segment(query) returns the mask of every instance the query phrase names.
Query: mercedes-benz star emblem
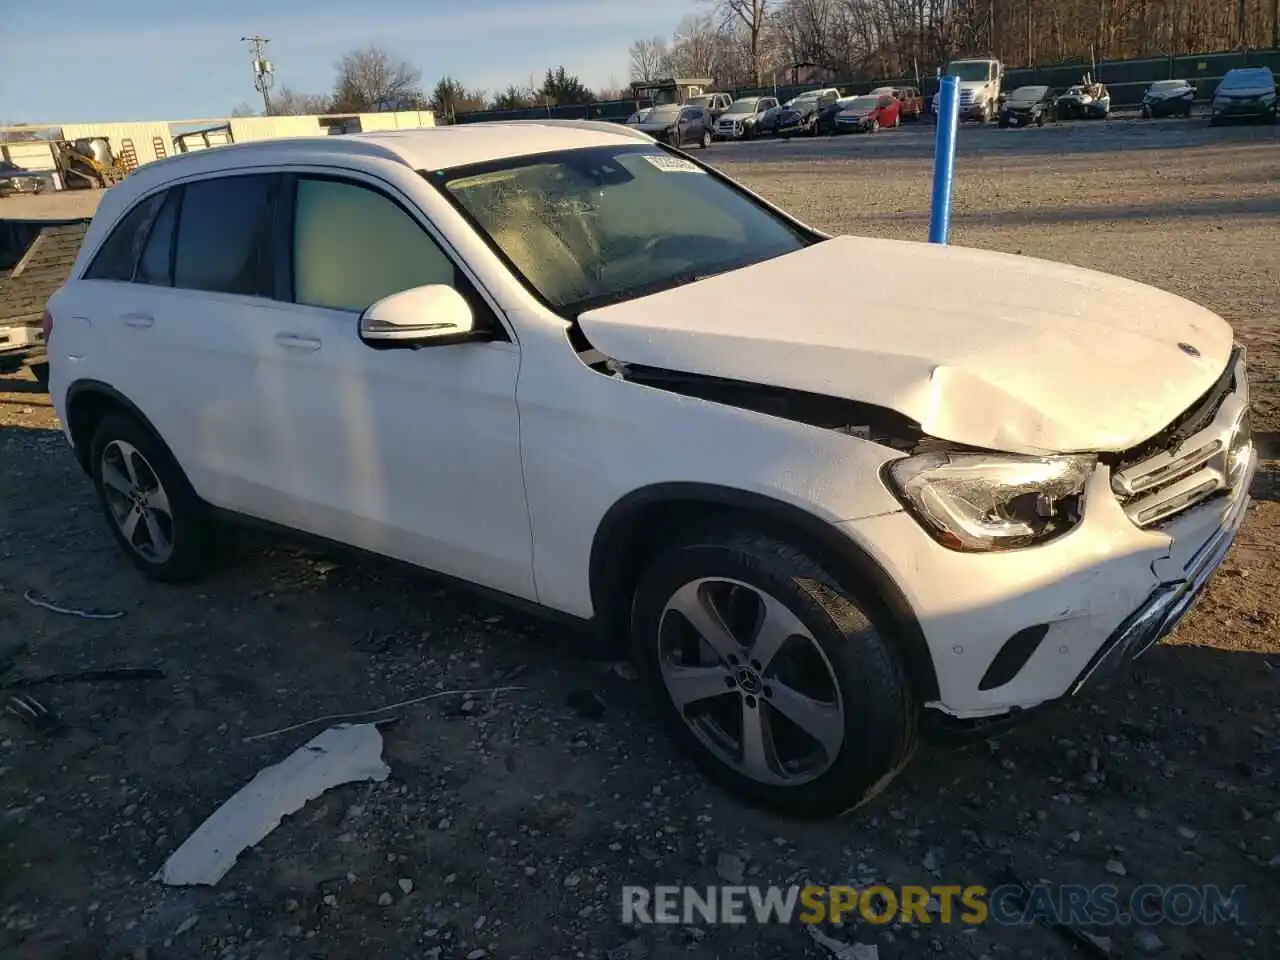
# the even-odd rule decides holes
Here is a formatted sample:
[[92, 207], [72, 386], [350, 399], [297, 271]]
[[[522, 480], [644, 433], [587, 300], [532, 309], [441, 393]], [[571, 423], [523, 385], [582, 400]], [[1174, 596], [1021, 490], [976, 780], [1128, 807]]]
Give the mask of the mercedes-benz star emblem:
[[1179, 342], [1178, 347], [1186, 354], [1193, 357], [1197, 357], [1201, 356], [1200, 351], [1192, 344], [1185, 342]]

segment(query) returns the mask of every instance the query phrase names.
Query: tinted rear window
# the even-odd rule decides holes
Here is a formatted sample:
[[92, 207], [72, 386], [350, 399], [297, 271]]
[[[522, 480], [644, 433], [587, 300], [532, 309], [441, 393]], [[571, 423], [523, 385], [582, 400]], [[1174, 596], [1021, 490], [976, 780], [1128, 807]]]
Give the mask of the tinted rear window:
[[271, 235], [277, 178], [269, 175], [246, 175], [206, 180], [185, 185], [178, 230], [173, 285], [186, 289], [255, 296], [270, 296], [272, 288]]

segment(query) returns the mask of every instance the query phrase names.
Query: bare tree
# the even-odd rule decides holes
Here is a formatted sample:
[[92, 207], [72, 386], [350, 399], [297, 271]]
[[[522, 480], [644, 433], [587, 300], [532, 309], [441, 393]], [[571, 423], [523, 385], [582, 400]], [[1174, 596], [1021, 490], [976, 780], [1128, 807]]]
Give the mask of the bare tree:
[[631, 76], [633, 80], [650, 81], [660, 79], [668, 69], [670, 56], [666, 40], [656, 36], [651, 38], [637, 40], [630, 46]]
[[684, 17], [673, 34], [670, 52], [670, 68], [676, 76], [694, 78], [714, 78], [721, 37], [711, 17], [695, 14]]
[[299, 92], [285, 85], [271, 95], [271, 114], [286, 116], [324, 115], [330, 111], [331, 101], [329, 96]]
[[762, 58], [764, 38], [769, 26], [770, 0], [717, 0], [717, 9], [720, 15], [722, 27], [732, 23], [740, 24], [746, 31], [749, 42], [749, 47], [756, 84], [762, 83], [763, 69]]
[[386, 109], [409, 109], [424, 104], [424, 99], [420, 85], [421, 72], [407, 60], [396, 58], [380, 46], [374, 45], [347, 53], [338, 63], [332, 107], [335, 112], [359, 112]]

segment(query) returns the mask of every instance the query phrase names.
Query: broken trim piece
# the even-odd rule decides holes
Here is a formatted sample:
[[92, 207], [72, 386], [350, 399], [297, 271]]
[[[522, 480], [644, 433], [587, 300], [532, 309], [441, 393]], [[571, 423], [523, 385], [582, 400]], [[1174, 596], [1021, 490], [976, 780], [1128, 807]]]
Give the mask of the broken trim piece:
[[171, 886], [216, 885], [235, 863], [243, 851], [260, 843], [288, 816], [333, 787], [349, 782], [386, 780], [391, 770], [382, 760], [382, 736], [376, 724], [342, 724], [324, 731], [279, 763], [260, 771], [256, 776], [209, 816], [167, 860], [153, 879]]

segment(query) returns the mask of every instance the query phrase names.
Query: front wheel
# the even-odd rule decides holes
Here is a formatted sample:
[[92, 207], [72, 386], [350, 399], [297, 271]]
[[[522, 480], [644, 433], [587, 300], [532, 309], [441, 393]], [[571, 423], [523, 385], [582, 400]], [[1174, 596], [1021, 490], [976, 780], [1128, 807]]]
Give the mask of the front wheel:
[[705, 150], [709, 148], [711, 144], [711, 136], [708, 132], [704, 131], [700, 141], [700, 148]]
[[874, 133], [879, 131], [881, 127], [877, 117], [876, 119], [873, 119], [871, 127], [870, 132]]
[[667, 727], [711, 777], [748, 802], [792, 815], [825, 816], [856, 807], [881, 791], [908, 762], [917, 743], [918, 709], [896, 650], [869, 618], [860, 602], [805, 550], [760, 533], [724, 528], [706, 530], [668, 548], [642, 575], [632, 603], [632, 634], [636, 653]]

